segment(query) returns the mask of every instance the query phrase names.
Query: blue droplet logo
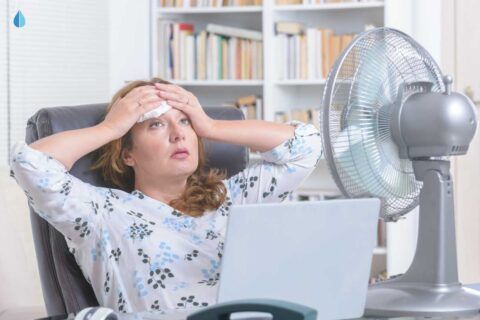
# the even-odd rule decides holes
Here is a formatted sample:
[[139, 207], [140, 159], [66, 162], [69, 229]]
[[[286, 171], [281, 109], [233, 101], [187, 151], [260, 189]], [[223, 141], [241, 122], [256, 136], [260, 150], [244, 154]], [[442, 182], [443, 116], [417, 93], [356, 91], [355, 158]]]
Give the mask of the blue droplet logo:
[[15, 16], [13, 22], [16, 27], [20, 28], [24, 26], [26, 21], [25, 22], [25, 18], [21, 11], [19, 10]]

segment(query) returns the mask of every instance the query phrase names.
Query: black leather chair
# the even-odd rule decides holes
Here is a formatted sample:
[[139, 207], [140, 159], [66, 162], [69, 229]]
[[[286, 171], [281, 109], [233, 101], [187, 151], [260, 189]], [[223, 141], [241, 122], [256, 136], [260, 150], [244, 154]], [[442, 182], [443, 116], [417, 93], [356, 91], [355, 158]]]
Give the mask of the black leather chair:
[[[51, 226], [30, 208], [30, 213], [33, 235], [43, 294], [48, 316], [75, 313], [86, 307], [99, 305], [91, 287], [84, 277], [73, 256], [69, 251], [64, 236]], [[63, 131], [93, 126], [102, 121], [107, 104], [98, 104], [64, 107], [42, 108], [28, 120], [26, 131], [26, 140], [27, 144], [49, 135]], [[206, 140], [205, 143], [208, 162], [210, 167], [226, 168], [229, 177], [244, 169], [248, 161], [248, 150], [244, 147], [215, 142]], [[107, 187], [100, 174], [88, 170], [93, 160], [94, 153], [92, 152], [77, 161], [69, 172], [84, 181], [94, 185]], [[204, 110], [211, 117], [215, 119], [238, 120], [243, 118], [243, 114], [235, 108], [217, 107], [208, 107]]]

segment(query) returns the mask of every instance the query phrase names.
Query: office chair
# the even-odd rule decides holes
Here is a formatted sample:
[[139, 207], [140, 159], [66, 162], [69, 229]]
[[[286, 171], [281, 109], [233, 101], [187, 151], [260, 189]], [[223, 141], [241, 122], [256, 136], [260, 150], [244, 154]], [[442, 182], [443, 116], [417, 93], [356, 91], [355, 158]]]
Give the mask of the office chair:
[[[73, 256], [68, 249], [64, 236], [46, 221], [34, 212], [29, 204], [31, 222], [35, 247], [43, 294], [47, 312], [49, 316], [75, 313], [88, 306], [98, 306], [98, 302], [91, 287], [84, 277]], [[88, 127], [95, 125], [102, 121], [107, 107], [107, 103], [66, 107], [55, 107], [39, 109], [27, 122], [26, 135], [26, 143], [29, 144], [44, 137], [63, 131]], [[248, 151], [245, 147], [205, 140], [206, 152], [209, 167], [226, 168], [228, 176], [232, 176], [245, 168], [248, 161]], [[94, 158], [94, 153], [92, 152], [79, 159], [71, 169], [70, 173], [83, 181], [102, 187], [108, 187], [98, 171], [93, 172], [89, 170]], [[243, 114], [237, 109], [229, 107], [208, 107], [204, 109], [210, 117], [215, 119], [236, 120], [244, 119]]]

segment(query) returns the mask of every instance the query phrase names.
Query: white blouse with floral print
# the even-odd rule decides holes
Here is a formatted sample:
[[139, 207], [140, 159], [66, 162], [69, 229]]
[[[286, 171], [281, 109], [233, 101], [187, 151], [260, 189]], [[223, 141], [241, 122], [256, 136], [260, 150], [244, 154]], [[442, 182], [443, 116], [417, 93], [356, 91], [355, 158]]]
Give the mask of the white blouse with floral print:
[[252, 164], [237, 174], [223, 181], [227, 188], [227, 200], [215, 211], [208, 211], [199, 217], [190, 217], [155, 199], [149, 197], [137, 189], [130, 193], [117, 189], [98, 187], [82, 181], [69, 173], [63, 164], [49, 155], [30, 147], [22, 140], [13, 145], [10, 160], [10, 174], [24, 191], [32, 208], [65, 236], [67, 243], [86, 279], [92, 286], [99, 304], [113, 309], [118, 312], [136, 312], [152, 310], [166, 311], [204, 307], [215, 303], [217, 287], [227, 221], [231, 205], [239, 204], [283, 201], [312, 171], [319, 161], [322, 151], [320, 136], [316, 127], [298, 122], [291, 122], [296, 127], [294, 136], [273, 149], [261, 154], [262, 162]]

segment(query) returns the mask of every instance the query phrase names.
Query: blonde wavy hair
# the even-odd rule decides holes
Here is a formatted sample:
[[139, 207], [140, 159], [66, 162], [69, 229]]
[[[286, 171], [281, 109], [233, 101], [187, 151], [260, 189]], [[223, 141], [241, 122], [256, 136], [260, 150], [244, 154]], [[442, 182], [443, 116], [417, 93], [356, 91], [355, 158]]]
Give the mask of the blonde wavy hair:
[[[222, 205], [226, 198], [226, 188], [222, 181], [226, 176], [226, 172], [223, 170], [207, 168], [205, 150], [202, 140], [198, 138], [198, 164], [197, 168], [187, 180], [187, 185], [184, 191], [179, 198], [173, 200], [168, 204], [173, 208], [193, 217], [201, 216], [206, 210], [216, 210]], [[122, 159], [121, 154], [124, 149], [131, 150], [133, 146], [131, 128], [125, 135], [118, 139], [109, 142], [96, 150], [95, 160], [90, 169], [100, 171], [106, 183], [111, 187], [120, 189], [130, 193], [135, 189], [135, 176], [133, 168], [125, 164]], [[140, 86], [151, 85], [155, 83], [163, 83], [170, 84], [170, 82], [158, 78], [154, 78], [149, 81], [139, 80], [131, 82], [119, 90], [113, 97], [107, 108], [103, 120], [110, 110], [116, 100], [122, 98], [126, 95], [133, 89]]]

